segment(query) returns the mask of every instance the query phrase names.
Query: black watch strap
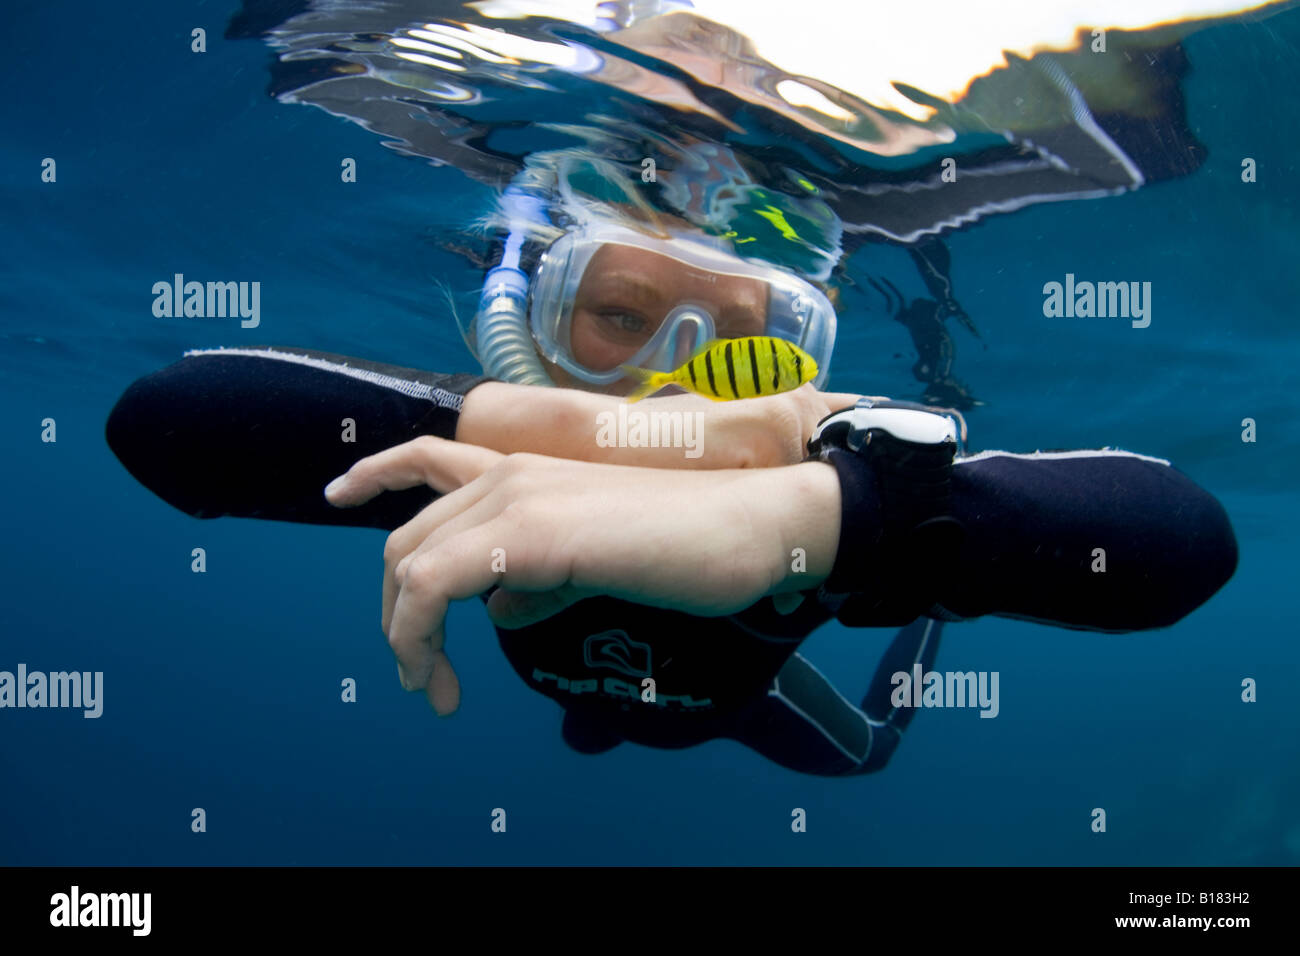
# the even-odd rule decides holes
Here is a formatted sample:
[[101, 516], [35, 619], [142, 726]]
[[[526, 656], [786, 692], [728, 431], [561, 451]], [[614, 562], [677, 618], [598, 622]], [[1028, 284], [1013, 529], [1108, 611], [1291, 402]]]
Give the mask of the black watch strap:
[[[952, 515], [952, 466], [962, 432], [956, 426], [914, 418], [917, 413], [943, 417], [922, 406], [868, 401], [823, 420], [809, 445], [810, 456], [833, 463], [840, 475], [843, 500], [840, 546], [833, 569], [822, 590], [830, 594], [853, 594], [855, 623], [881, 626], [907, 623], [936, 603], [941, 585], [956, 558], [964, 532]], [[884, 408], [910, 409], [909, 415], [880, 414]], [[898, 431], [920, 441], [899, 437]]]

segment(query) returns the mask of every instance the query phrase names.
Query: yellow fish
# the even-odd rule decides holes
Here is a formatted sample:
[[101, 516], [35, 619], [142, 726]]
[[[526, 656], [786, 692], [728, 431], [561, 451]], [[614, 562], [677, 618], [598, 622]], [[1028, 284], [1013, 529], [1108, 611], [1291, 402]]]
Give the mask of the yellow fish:
[[670, 383], [714, 400], [729, 400], [762, 396], [788, 391], [814, 379], [818, 373], [816, 361], [804, 351], [784, 339], [764, 335], [739, 338], [712, 340], [676, 371], [659, 373], [629, 366], [621, 366], [625, 372], [639, 379], [641, 384], [627, 399], [634, 403]]

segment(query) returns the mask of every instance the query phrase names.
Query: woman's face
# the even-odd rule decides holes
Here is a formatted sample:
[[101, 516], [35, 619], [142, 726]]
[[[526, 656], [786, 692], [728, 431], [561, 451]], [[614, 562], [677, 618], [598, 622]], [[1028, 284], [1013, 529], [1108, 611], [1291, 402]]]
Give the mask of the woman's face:
[[[628, 362], [653, 336], [674, 308], [686, 302], [704, 307], [712, 317], [718, 339], [762, 335], [766, 327], [767, 287], [760, 280], [703, 271], [657, 253], [618, 244], [606, 244], [592, 256], [575, 295], [571, 325], [571, 349], [575, 361], [595, 371], [608, 371]], [[625, 381], [601, 390], [623, 395], [635, 386], [633, 382]], [[557, 384], [592, 388], [565, 375], [556, 375]]]

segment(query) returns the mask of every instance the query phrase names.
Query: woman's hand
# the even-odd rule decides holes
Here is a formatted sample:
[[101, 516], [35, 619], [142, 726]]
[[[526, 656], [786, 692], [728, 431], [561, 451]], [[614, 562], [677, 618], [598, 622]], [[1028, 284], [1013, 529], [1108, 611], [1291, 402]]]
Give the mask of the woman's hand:
[[[359, 506], [381, 492], [426, 484], [444, 495], [390, 535], [386, 546], [381, 625], [399, 662], [399, 674], [406, 690], [423, 688], [440, 716], [457, 710], [460, 686], [444, 650], [444, 622], [450, 601], [476, 596], [498, 585], [488, 604], [489, 617], [499, 626], [515, 629], [544, 619], [583, 598], [600, 594], [706, 616], [729, 614], [750, 606], [765, 594], [814, 588], [830, 573], [838, 545], [841, 495], [835, 470], [818, 461], [770, 470], [675, 471], [575, 462], [529, 454], [504, 455], [468, 444], [423, 437], [361, 460], [327, 487], [326, 498], [337, 507]], [[806, 570], [792, 571], [794, 548], [806, 555]]]
[[[859, 395], [817, 392], [811, 384], [781, 394], [737, 401], [713, 401], [691, 393], [651, 399], [628, 405], [618, 397], [572, 390], [488, 382], [473, 388], [465, 398], [456, 432], [456, 440], [506, 453], [529, 452], [576, 460], [661, 468], [704, 469], [771, 467], [799, 463], [804, 457], [806, 444], [817, 423], [829, 413], [854, 405]], [[609, 445], [608, 438], [619, 421], [619, 405], [626, 405], [627, 415], [670, 414], [693, 415], [688, 438], [696, 447], [626, 447], [629, 443]]]

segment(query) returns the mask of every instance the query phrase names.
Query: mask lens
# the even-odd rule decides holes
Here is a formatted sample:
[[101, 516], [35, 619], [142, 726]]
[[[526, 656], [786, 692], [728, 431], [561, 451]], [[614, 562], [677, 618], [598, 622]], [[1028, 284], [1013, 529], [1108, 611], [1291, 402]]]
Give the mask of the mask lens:
[[664, 372], [677, 369], [711, 339], [774, 335], [806, 348], [824, 369], [834, 337], [835, 313], [823, 294], [810, 284], [786, 272], [744, 260], [694, 239], [649, 237], [624, 227], [600, 224], [563, 236], [543, 256], [531, 291], [530, 322], [541, 353], [575, 376], [594, 385], [609, 385], [623, 378], [622, 365]]
[[578, 364], [602, 373], [626, 364], [638, 364], [647, 357], [647, 350], [655, 354], [654, 365], [669, 365], [655, 370], [670, 371], [686, 361], [700, 345], [714, 337], [727, 338], [763, 334], [767, 315], [767, 289], [763, 282], [753, 277], [730, 275], [704, 269], [649, 250], [613, 243], [601, 247], [589, 261], [574, 296], [569, 332], [571, 354]]

